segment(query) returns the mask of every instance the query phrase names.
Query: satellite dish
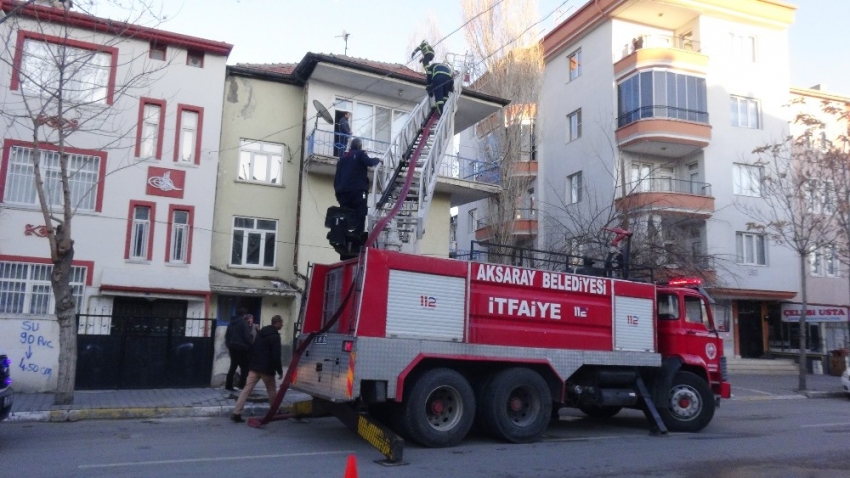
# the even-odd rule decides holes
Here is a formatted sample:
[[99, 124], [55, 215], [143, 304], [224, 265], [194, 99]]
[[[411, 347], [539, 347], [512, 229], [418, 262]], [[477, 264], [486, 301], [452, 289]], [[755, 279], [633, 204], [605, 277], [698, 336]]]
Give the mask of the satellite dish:
[[320, 117], [330, 124], [334, 124], [334, 120], [332, 116], [325, 107], [322, 103], [315, 99], [314, 98], [313, 103], [314, 107], [316, 108]]

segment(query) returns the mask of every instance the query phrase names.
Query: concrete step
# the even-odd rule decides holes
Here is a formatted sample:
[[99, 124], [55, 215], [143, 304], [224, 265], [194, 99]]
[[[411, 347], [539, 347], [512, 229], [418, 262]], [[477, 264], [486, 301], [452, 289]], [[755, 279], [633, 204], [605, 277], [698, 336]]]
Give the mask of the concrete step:
[[799, 372], [798, 366], [793, 360], [785, 359], [755, 359], [727, 358], [727, 368], [729, 373], [742, 374], [763, 374], [792, 375]]

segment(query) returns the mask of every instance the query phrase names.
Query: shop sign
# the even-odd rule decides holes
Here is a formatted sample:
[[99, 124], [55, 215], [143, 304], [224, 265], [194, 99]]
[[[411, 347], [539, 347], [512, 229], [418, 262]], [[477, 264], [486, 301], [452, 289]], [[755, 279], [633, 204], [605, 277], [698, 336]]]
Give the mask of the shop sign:
[[[847, 307], [835, 306], [811, 305], [807, 305], [806, 318], [806, 322], [848, 322], [848, 311]], [[802, 311], [802, 304], [782, 304], [781, 311], [783, 322], [798, 322]]]

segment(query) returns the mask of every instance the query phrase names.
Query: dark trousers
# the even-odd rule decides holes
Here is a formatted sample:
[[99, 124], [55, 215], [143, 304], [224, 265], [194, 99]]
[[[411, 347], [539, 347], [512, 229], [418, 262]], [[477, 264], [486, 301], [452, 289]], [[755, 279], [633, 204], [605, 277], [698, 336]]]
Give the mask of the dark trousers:
[[359, 235], [365, 231], [365, 219], [368, 211], [368, 207], [365, 191], [350, 191], [348, 192], [339, 192], [335, 194], [340, 207], [354, 210], [355, 216], [354, 232]]
[[439, 113], [442, 114], [444, 105], [448, 97], [450, 92], [453, 91], [453, 85], [450, 79], [439, 79], [433, 87], [433, 96], [437, 106]]
[[244, 388], [247, 380], [249, 361], [249, 350], [243, 350], [229, 349], [230, 358], [231, 360], [229, 369], [226, 378], [225, 389], [233, 389], [234, 376], [238, 366], [240, 370], [240, 378], [238, 388]]

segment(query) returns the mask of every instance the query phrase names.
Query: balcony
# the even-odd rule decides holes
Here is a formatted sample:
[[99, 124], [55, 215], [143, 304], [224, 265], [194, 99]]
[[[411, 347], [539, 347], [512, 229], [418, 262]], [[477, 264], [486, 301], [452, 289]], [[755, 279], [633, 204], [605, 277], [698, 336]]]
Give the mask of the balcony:
[[711, 127], [708, 123], [708, 112], [661, 105], [641, 106], [618, 117], [618, 128], [615, 134], [619, 148], [624, 151], [673, 158], [687, 156], [709, 145], [711, 137]]
[[[537, 210], [533, 208], [526, 208], [524, 209], [517, 209], [514, 218], [508, 221], [507, 227], [510, 228], [505, 232], [509, 232], [513, 236], [522, 239], [526, 239], [536, 237], [538, 227]], [[481, 241], [485, 241], [494, 237], [496, 231], [496, 227], [489, 225], [486, 219], [479, 219], [476, 226], [475, 235], [476, 240]]]
[[649, 210], [673, 214], [678, 214], [688, 217], [706, 219], [712, 216], [715, 210], [715, 206], [710, 184], [701, 182], [680, 180], [663, 177], [651, 177], [626, 184], [627, 194], [615, 200], [615, 204], [618, 211], [632, 211]]
[[[438, 174], [436, 192], [451, 194], [453, 206], [489, 197], [499, 192], [500, 172], [497, 164], [453, 155], [444, 155]], [[336, 170], [335, 141], [346, 135], [337, 135], [331, 130], [316, 129], [308, 136], [306, 156], [310, 173], [333, 176]], [[395, 147], [391, 143], [370, 138], [359, 137], [363, 143], [363, 149], [372, 157], [380, 157], [390, 149]], [[395, 150], [392, 154], [399, 154]]]
[[649, 69], [660, 68], [705, 75], [707, 71], [708, 57], [699, 52], [699, 43], [689, 38], [663, 35], [643, 35], [635, 38], [624, 46], [621, 59], [614, 64], [615, 77], [619, 79], [629, 75], [634, 72]]
[[538, 171], [538, 165], [537, 161], [517, 161], [510, 164], [508, 168], [508, 175], [513, 178], [522, 178], [533, 179], [537, 177]]

